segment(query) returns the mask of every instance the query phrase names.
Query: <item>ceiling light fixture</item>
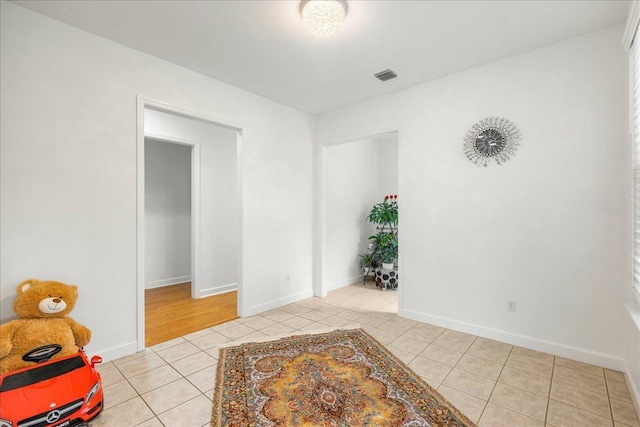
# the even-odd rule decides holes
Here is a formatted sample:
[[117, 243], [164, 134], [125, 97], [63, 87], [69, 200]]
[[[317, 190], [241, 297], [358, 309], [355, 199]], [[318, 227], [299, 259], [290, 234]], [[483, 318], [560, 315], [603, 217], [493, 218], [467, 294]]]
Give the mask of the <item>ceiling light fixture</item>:
[[303, 0], [300, 5], [301, 13], [304, 21], [308, 29], [314, 34], [321, 37], [327, 37], [334, 33], [342, 24], [347, 12], [347, 5], [345, 0]]

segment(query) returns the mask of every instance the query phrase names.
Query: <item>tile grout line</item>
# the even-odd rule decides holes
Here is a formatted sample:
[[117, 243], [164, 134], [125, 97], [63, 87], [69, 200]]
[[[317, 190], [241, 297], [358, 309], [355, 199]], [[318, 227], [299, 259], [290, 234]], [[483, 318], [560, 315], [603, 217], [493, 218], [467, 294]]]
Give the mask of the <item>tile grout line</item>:
[[[130, 401], [138, 397], [149, 410], [153, 415], [153, 417], [151, 417], [142, 421], [142, 423], [143, 423], [149, 420], [149, 419], [156, 418], [156, 414], [139, 392], [133, 386], [129, 380], [129, 378], [121, 371], [120, 370], [114, 362], [113, 364], [123, 376], [124, 379], [129, 385], [136, 393], [136, 396], [129, 399], [124, 402], [121, 402], [119, 405], [128, 401]], [[152, 353], [158, 355], [155, 351], [150, 348], [149, 349]], [[144, 355], [139, 358], [145, 357], [147, 355]], [[164, 359], [160, 359], [163, 360], [164, 362]], [[141, 374], [144, 373], [143, 371]]]
[[612, 405], [611, 401], [611, 397], [609, 391], [609, 387], [605, 372], [603, 369], [603, 373], [608, 402], [609, 406], [609, 410], [611, 415], [612, 425], [616, 426], [615, 425], [615, 422]]
[[[555, 399], [551, 399], [549, 396], [549, 401], [553, 400], [570, 407], [578, 410], [583, 411], [596, 416], [600, 418], [607, 419], [607, 418], [597, 413], [587, 409], [584, 409], [569, 403], [559, 401]], [[592, 390], [576, 386], [570, 383], [560, 380], [556, 380], [561, 383], [578, 389], [581, 391], [592, 392]], [[614, 426], [616, 421], [613, 417], [611, 402], [611, 398], [608, 394], [608, 385], [606, 385], [607, 389], [607, 398], [609, 402], [611, 416], [610, 420], [612, 423]], [[565, 366], [562, 367], [577, 372], [581, 374], [594, 375], [587, 372], [582, 371]], [[555, 369], [555, 361], [554, 363], [554, 371]], [[553, 384], [553, 377], [552, 379], [552, 386]], [[606, 377], [605, 379], [605, 385], [606, 383]], [[556, 357], [554, 355], [554, 360]], [[597, 366], [596, 364], [592, 366]]]
[[[136, 396], [119, 403], [117, 406], [124, 403], [139, 397], [153, 415], [153, 416], [135, 425], [140, 425], [154, 418], [164, 426], [166, 425], [160, 420], [159, 416], [186, 403], [195, 399], [202, 395], [205, 399], [209, 400], [207, 396], [194, 384], [168, 361], [150, 347], [145, 347], [148, 349], [154, 354], [158, 356], [165, 364], [148, 370], [135, 375], [131, 377], [127, 377], [118, 367], [115, 363], [111, 363], [120, 373], [124, 379], [135, 392]], [[164, 411], [157, 413], [152, 409], [142, 395], [133, 385], [129, 380], [167, 365], [176, 372], [181, 377], [170, 382], [151, 389], [145, 392], [146, 393], [150, 392], [183, 379], [198, 390], [198, 394], [192, 398], [173, 407], [169, 408]], [[180, 342], [167, 348], [167, 349], [172, 348], [185, 343]], [[193, 355], [193, 354], [177, 359], [174, 362]], [[147, 356], [144, 355], [133, 359], [132, 361]], [[206, 352], [198, 347], [200, 353], [201, 352], [207, 354]], [[188, 339], [184, 339], [186, 342], [191, 343]], [[197, 373], [209, 367], [205, 367]]]
[[[464, 357], [473, 344], [476, 342], [479, 337], [474, 335], [474, 339], [464, 352], [458, 361], [452, 367], [447, 375], [443, 379], [440, 385], [445, 385], [445, 387], [450, 387], [444, 383], [446, 380]], [[479, 417], [478, 418], [478, 423], [481, 417], [485, 410], [488, 403], [488, 398], [484, 405]], [[466, 392], [453, 387], [456, 390], [468, 395], [472, 397], [477, 397], [470, 394]], [[450, 329], [446, 328], [439, 336], [445, 333], [445, 332]], [[461, 369], [463, 372], [468, 372], [462, 369]], [[451, 350], [453, 349], [448, 349]], [[495, 383], [494, 386], [495, 388]], [[485, 399], [480, 399], [483, 400]]]
[[[167, 409], [161, 412], [157, 413], [152, 409], [140, 393], [130, 384], [135, 391], [141, 399], [154, 415], [152, 418], [156, 418], [163, 426], [167, 426], [160, 420], [159, 416], [184, 404], [197, 398], [201, 395], [205, 397], [208, 400], [207, 396], [181, 373], [174, 368], [170, 363], [165, 361], [167, 366], [168, 366], [178, 373], [181, 377], [160, 386], [154, 388], [144, 393], [145, 394], [181, 380], [182, 379], [186, 380], [190, 385], [197, 389], [199, 394], [188, 400], [177, 405]], [[144, 420], [140, 423], [138, 425], [148, 421], [151, 418]], [[140, 375], [149, 372], [154, 369], [149, 370], [138, 375]]]
[[[425, 349], [435, 342], [435, 340], [443, 334], [448, 329], [444, 328], [432, 341], [428, 342], [427, 347], [426, 345]], [[409, 362], [410, 363], [406, 363], [407, 366], [417, 358], [421, 352], [420, 352], [412, 358]], [[418, 325], [415, 325], [410, 328], [410, 329], [406, 331], [402, 334], [396, 338], [397, 339], [404, 335], [416, 326]], [[385, 345], [386, 348], [389, 348], [387, 347], [389, 346]], [[392, 342], [396, 340], [394, 339], [394, 340]], [[422, 350], [423, 352], [424, 350], [424, 349]], [[442, 384], [442, 383], [443, 382], [439, 383]], [[391, 344], [390, 342], [389, 345]]]
[[[498, 383], [500, 377], [512, 352], [515, 347], [515, 346], [512, 345], [508, 355], [507, 356], [498, 376], [487, 399], [487, 402], [484, 407], [478, 419], [478, 423], [484, 414], [484, 412], [485, 412], [491, 397], [493, 394]], [[466, 352], [463, 354], [467, 354]], [[498, 405], [496, 406], [500, 406], [502, 405]], [[518, 411], [513, 411], [516, 412]]]
[[549, 414], [550, 403], [551, 399], [550, 393], [551, 395], [551, 390], [553, 386], [554, 376], [556, 364], [556, 357], [554, 354], [553, 359], [551, 377], [547, 394], [547, 402], [545, 414], [545, 418], [544, 422], [546, 426], [547, 423]]

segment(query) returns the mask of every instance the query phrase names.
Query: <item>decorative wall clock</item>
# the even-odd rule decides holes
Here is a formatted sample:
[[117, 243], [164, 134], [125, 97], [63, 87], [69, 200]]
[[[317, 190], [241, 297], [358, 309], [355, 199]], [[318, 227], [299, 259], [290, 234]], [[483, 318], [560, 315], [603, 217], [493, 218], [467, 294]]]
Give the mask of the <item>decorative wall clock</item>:
[[488, 117], [475, 124], [467, 133], [464, 139], [464, 151], [469, 160], [477, 164], [486, 167], [492, 159], [498, 164], [502, 164], [514, 155], [519, 144], [520, 138], [520, 133], [516, 126], [510, 121], [506, 119], [498, 117]]

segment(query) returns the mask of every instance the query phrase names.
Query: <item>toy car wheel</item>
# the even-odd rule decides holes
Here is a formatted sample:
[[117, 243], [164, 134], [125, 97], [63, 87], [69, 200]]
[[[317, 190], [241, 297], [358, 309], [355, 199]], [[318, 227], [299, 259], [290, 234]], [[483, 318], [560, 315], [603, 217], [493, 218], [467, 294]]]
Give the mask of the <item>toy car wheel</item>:
[[47, 361], [53, 356], [58, 353], [62, 350], [62, 346], [55, 344], [43, 345], [45, 346], [38, 347], [26, 353], [22, 356], [22, 360], [29, 362], [34, 362], [39, 363]]

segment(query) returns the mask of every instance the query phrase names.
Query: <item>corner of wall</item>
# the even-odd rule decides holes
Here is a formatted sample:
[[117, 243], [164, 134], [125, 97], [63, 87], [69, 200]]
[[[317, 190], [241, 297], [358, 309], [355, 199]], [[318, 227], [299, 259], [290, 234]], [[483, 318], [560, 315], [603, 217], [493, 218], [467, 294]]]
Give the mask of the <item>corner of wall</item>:
[[99, 349], [96, 351], [92, 351], [90, 346], [87, 352], [88, 355], [100, 355], [102, 358], [104, 363], [123, 357], [136, 353], [138, 348], [137, 342], [133, 341], [115, 347], [104, 349]]
[[293, 303], [309, 298], [313, 296], [313, 290], [311, 289], [306, 291], [305, 291], [294, 294], [281, 298], [276, 299], [259, 304], [254, 305], [249, 308], [247, 313], [243, 313], [243, 317], [247, 317], [267, 311], [281, 307], [285, 305]]
[[232, 283], [228, 284], [199, 290], [198, 293], [197, 298], [201, 298], [216, 295], [233, 291], [237, 290], [237, 283]]

